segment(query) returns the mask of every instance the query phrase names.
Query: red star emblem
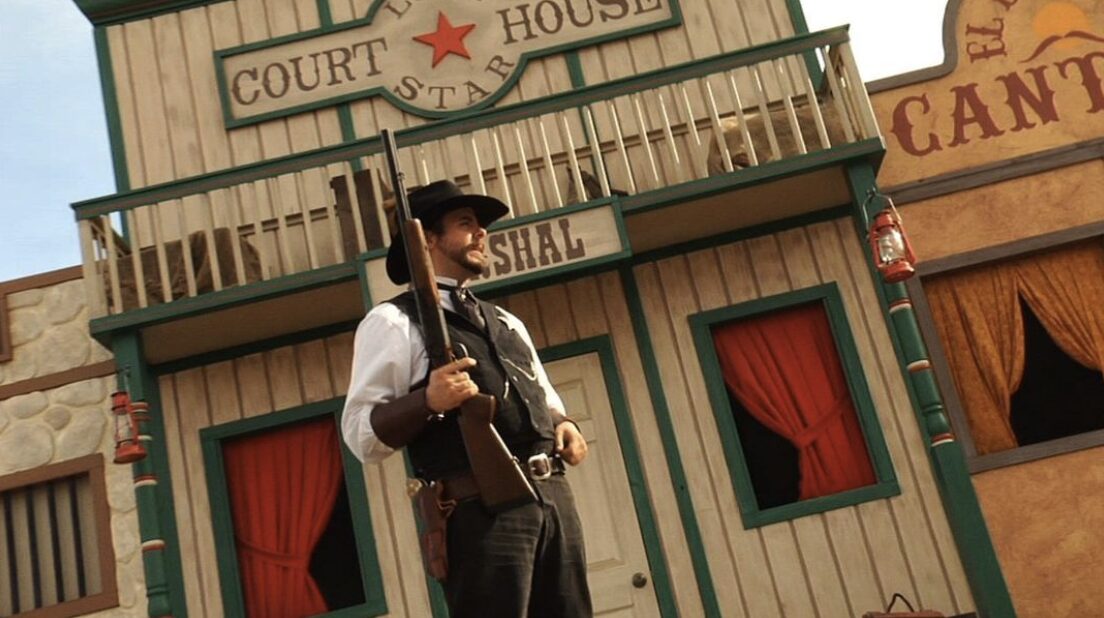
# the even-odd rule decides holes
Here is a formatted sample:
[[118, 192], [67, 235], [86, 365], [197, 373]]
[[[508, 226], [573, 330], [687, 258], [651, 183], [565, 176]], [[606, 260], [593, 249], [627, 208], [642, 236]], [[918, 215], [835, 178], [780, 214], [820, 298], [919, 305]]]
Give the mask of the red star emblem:
[[475, 28], [476, 24], [468, 24], [454, 28], [443, 12], [438, 13], [437, 31], [413, 37], [414, 40], [427, 45], [433, 46], [434, 50], [432, 64], [434, 68], [450, 53], [470, 59], [470, 55], [463, 42], [463, 38]]

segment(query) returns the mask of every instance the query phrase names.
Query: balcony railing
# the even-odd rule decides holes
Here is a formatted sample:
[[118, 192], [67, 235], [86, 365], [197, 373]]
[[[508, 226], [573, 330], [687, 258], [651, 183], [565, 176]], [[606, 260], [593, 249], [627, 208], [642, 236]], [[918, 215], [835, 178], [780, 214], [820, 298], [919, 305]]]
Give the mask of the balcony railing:
[[[809, 34], [540, 99], [402, 130], [395, 135], [409, 186], [449, 177], [467, 190], [496, 196], [510, 206], [510, 217], [522, 217], [617, 193], [627, 194], [626, 203], [655, 190], [712, 176], [732, 174], [813, 151], [880, 137], [871, 107], [851, 53], [845, 28]], [[360, 253], [386, 247], [391, 235], [386, 213], [390, 195], [378, 136], [347, 144], [74, 204], [80, 228], [84, 268], [94, 319], [352, 261]]]

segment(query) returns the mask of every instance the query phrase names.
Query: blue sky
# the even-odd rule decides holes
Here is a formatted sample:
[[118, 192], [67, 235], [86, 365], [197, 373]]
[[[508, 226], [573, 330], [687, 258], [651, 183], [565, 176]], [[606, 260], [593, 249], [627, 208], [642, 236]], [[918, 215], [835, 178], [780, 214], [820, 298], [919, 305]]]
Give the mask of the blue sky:
[[[0, 222], [0, 282], [79, 264], [79, 239], [69, 203], [112, 193], [115, 189], [91, 26], [71, 0], [0, 0]], [[871, 80], [941, 63], [941, 25], [945, 4], [943, 0], [802, 0], [807, 20], [812, 31], [849, 22], [857, 61], [864, 79]]]

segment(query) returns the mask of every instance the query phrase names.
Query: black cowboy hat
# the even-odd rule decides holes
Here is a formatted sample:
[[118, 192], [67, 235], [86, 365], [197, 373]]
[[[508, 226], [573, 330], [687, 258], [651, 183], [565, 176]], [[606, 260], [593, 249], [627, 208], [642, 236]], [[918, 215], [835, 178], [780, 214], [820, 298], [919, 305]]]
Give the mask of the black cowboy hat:
[[[420, 220], [424, 229], [430, 229], [446, 212], [465, 207], [471, 207], [481, 227], [486, 228], [492, 223], [509, 212], [508, 207], [498, 199], [485, 195], [464, 194], [456, 184], [448, 180], [440, 180], [411, 191], [408, 195], [412, 217]], [[405, 249], [400, 235], [396, 235], [392, 239], [386, 260], [386, 272], [392, 282], [401, 285], [410, 281]]]

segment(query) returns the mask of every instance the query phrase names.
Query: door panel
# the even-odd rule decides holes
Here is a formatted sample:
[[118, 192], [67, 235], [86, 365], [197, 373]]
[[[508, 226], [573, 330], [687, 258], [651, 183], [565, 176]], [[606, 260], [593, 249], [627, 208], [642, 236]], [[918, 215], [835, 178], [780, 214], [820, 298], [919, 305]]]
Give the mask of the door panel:
[[[629, 485], [615, 421], [604, 379], [601, 361], [597, 352], [546, 363], [546, 369], [553, 384], [563, 400], [568, 415], [578, 423], [588, 443], [588, 457], [581, 466], [571, 469], [568, 474], [584, 530], [588, 563], [588, 576], [596, 615], [605, 618], [659, 617], [659, 613], [642, 538]], [[638, 588], [632, 584], [637, 573], [646, 578], [645, 584]]]

